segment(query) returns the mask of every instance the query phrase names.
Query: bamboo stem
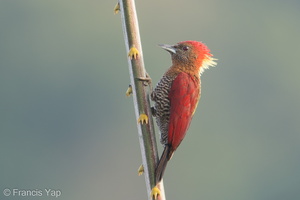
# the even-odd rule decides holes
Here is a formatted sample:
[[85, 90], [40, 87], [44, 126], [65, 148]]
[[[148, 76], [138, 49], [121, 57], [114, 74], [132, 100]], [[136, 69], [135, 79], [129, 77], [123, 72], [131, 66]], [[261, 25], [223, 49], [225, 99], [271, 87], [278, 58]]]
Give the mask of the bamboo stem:
[[[144, 65], [142, 49], [139, 31], [138, 21], [136, 11], [135, 4], [134, 0], [119, 0], [121, 17], [126, 49], [128, 53], [131, 47], [135, 47], [139, 53], [137, 59], [132, 59], [128, 58], [129, 71], [133, 95], [134, 106], [136, 118], [138, 121], [139, 115], [143, 113], [147, 115], [149, 119], [148, 124], [137, 124], [138, 133], [140, 146], [142, 157], [142, 161], [144, 168], [144, 172], [148, 197], [149, 200], [151, 200], [150, 194], [153, 187], [156, 185], [155, 180], [155, 169], [159, 160], [156, 141], [153, 122], [152, 116], [150, 108], [149, 93], [148, 87], [145, 86], [143, 82], [137, 79], [141, 77], [146, 77], [146, 71]], [[165, 200], [165, 196], [164, 192], [163, 181], [159, 185], [161, 195], [157, 198], [161, 200]]]

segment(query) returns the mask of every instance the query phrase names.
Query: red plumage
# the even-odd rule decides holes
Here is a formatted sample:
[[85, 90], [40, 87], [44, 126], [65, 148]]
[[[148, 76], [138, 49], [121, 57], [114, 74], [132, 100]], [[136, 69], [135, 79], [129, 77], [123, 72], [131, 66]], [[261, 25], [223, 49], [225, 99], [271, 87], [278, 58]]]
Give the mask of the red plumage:
[[175, 80], [173, 81], [172, 86], [170, 90], [169, 96], [170, 102], [170, 115], [168, 135], [168, 143], [171, 147], [171, 151], [175, 151], [185, 136], [186, 132], [189, 127], [191, 120], [199, 99], [200, 95], [200, 89], [199, 78], [198, 80], [194, 77], [184, 72], [180, 72], [177, 76]]
[[155, 103], [153, 110], [153, 113], [156, 118], [156, 121], [161, 133], [161, 142], [165, 147], [157, 167], [156, 170], [156, 182], [160, 182], [167, 164], [174, 152], [178, 147], [184, 138], [189, 127], [200, 97], [201, 86], [200, 75], [205, 69], [216, 64], [211, 56], [207, 47], [203, 43], [195, 41], [184, 41], [186, 42], [181, 42], [175, 45], [162, 45], [160, 46], [172, 54], [172, 66], [167, 71], [157, 85], [151, 96], [152, 99]]

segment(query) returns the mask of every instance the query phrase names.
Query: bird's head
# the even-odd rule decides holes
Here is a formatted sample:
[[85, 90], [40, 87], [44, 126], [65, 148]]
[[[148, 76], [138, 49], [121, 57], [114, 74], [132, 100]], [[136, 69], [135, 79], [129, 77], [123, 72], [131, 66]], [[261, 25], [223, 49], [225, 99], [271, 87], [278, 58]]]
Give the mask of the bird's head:
[[190, 71], [194, 71], [201, 74], [204, 70], [209, 68], [211, 65], [212, 67], [216, 65], [215, 58], [212, 58], [212, 53], [211, 55], [210, 51], [206, 45], [200, 42], [196, 41], [184, 41], [178, 43], [174, 45], [158, 45], [160, 46], [171, 54], [172, 58], [173, 66], [180, 66], [182, 69]]

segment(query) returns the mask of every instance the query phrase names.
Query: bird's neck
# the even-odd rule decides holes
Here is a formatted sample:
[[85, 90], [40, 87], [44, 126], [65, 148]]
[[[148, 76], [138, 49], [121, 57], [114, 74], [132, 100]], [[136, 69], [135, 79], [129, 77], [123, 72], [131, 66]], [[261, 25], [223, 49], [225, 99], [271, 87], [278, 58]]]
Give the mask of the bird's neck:
[[184, 72], [198, 79], [200, 79], [200, 67], [192, 65], [184, 65], [176, 63], [172, 63], [174, 64], [171, 66], [167, 72], [167, 74], [172, 74], [176, 75], [182, 72]]

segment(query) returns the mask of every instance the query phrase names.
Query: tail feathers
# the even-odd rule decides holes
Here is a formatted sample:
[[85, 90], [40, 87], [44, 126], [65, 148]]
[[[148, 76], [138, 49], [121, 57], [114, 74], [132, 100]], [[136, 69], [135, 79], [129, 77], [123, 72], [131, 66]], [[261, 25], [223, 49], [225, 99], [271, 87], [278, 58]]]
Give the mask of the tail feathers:
[[169, 146], [167, 145], [166, 145], [163, 152], [158, 164], [157, 168], [156, 169], [156, 183], [159, 183], [160, 182], [162, 178], [168, 162], [170, 159], [172, 155], [172, 153]]

